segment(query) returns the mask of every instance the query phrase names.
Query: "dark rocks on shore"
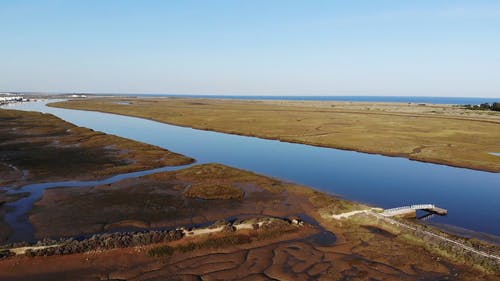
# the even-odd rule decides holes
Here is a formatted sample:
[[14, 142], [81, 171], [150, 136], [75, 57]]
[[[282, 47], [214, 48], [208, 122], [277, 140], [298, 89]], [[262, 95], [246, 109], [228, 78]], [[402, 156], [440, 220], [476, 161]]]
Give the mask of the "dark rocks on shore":
[[8, 250], [0, 250], [0, 259], [6, 258], [14, 255], [14, 253]]

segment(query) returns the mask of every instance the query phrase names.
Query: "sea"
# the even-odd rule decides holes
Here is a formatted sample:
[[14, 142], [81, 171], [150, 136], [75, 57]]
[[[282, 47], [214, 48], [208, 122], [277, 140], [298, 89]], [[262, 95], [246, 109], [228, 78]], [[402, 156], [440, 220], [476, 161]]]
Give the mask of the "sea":
[[167, 97], [190, 98], [226, 99], [256, 100], [283, 100], [306, 101], [334, 101], [357, 102], [384, 102], [407, 103], [422, 103], [462, 105], [470, 104], [473, 105], [478, 105], [482, 103], [487, 103], [500, 102], [500, 98], [462, 97], [433, 97], [411, 96], [278, 96], [256, 95], [205, 95], [183, 94], [96, 94], [99, 95], [126, 96], [135, 97]]

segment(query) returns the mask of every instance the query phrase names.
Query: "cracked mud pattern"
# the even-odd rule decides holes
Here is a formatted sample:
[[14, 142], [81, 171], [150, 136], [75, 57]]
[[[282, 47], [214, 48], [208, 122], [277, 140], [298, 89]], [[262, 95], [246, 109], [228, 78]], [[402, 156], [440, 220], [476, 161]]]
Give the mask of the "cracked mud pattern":
[[[364, 256], [351, 253], [344, 253], [333, 247], [318, 247], [310, 243], [298, 241], [277, 243], [246, 249], [229, 250], [202, 254], [177, 256], [163, 260], [146, 272], [135, 273], [115, 272], [108, 277], [120, 280], [165, 280], [166, 276], [170, 280], [446, 280], [451, 279], [456, 280], [459, 276], [456, 270], [442, 263], [437, 263], [432, 270], [420, 268], [420, 265], [398, 268], [386, 262], [372, 260]], [[466, 280], [474, 280], [464, 276]]]
[[299, 242], [290, 242], [286, 243], [280, 243], [249, 249], [243, 249], [229, 252], [209, 253], [205, 255], [193, 257], [174, 257], [165, 261], [163, 265], [149, 272], [138, 275], [129, 280], [164, 280], [165, 276], [169, 276], [170, 280], [423, 280], [454, 279], [458, 277], [453, 269], [441, 264], [433, 270], [423, 269], [417, 265], [413, 265], [406, 268], [398, 268], [386, 262], [376, 261], [360, 255], [339, 251], [333, 247], [319, 248], [309, 243]]
[[141, 276], [138, 280], [148, 280], [149, 276], [168, 275], [175, 274], [181, 281], [183, 277], [192, 276], [197, 276], [207, 280], [235, 279], [244, 280], [269, 280], [282, 279], [305, 280], [315, 280], [323, 274], [330, 271], [334, 264], [328, 260], [325, 254], [308, 244], [299, 242], [293, 242], [291, 243], [286, 243], [236, 251], [232, 253], [217, 253], [204, 256], [175, 261], [156, 271]]
[[[236, 247], [179, 254], [169, 258], [161, 259], [148, 257], [142, 249], [122, 249], [100, 253], [73, 255], [64, 257], [56, 256], [24, 260], [24, 265], [30, 265], [24, 274], [24, 278], [29, 277], [29, 280], [156, 280], [489, 280], [453, 267], [445, 262], [432, 260], [431, 256], [426, 257], [430, 262], [424, 265], [418, 261], [411, 261], [403, 255], [394, 259], [383, 257], [370, 257], [373, 245], [367, 242], [351, 243], [322, 247], [305, 242], [293, 239], [284, 242], [274, 241]], [[43, 264], [49, 265], [42, 270], [34, 268]], [[20, 266], [13, 263], [8, 266], [11, 270]], [[0, 280], [24, 280], [15, 278], [2, 279], [0, 273]], [[59, 264], [59, 270], [55, 270], [55, 263]]]

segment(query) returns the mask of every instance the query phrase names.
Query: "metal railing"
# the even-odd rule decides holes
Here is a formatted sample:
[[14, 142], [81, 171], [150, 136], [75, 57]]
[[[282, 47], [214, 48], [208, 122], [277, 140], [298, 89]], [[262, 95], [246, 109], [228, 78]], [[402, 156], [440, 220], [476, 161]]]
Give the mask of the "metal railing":
[[406, 210], [420, 210], [431, 209], [435, 208], [435, 205], [433, 204], [415, 204], [417, 205], [403, 206], [384, 210], [383, 214], [384, 213], [391, 213], [398, 212]]

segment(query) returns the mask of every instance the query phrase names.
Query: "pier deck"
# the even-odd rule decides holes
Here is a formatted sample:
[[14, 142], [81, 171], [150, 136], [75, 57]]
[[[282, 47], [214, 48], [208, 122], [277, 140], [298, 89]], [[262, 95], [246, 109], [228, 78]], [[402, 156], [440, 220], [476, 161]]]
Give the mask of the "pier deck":
[[400, 216], [407, 216], [415, 217], [416, 215], [416, 211], [418, 210], [422, 210], [439, 215], [445, 215], [449, 212], [447, 210], [436, 206], [433, 204], [419, 204], [415, 205], [405, 206], [395, 208], [387, 209], [383, 211], [382, 215], [387, 217]]

